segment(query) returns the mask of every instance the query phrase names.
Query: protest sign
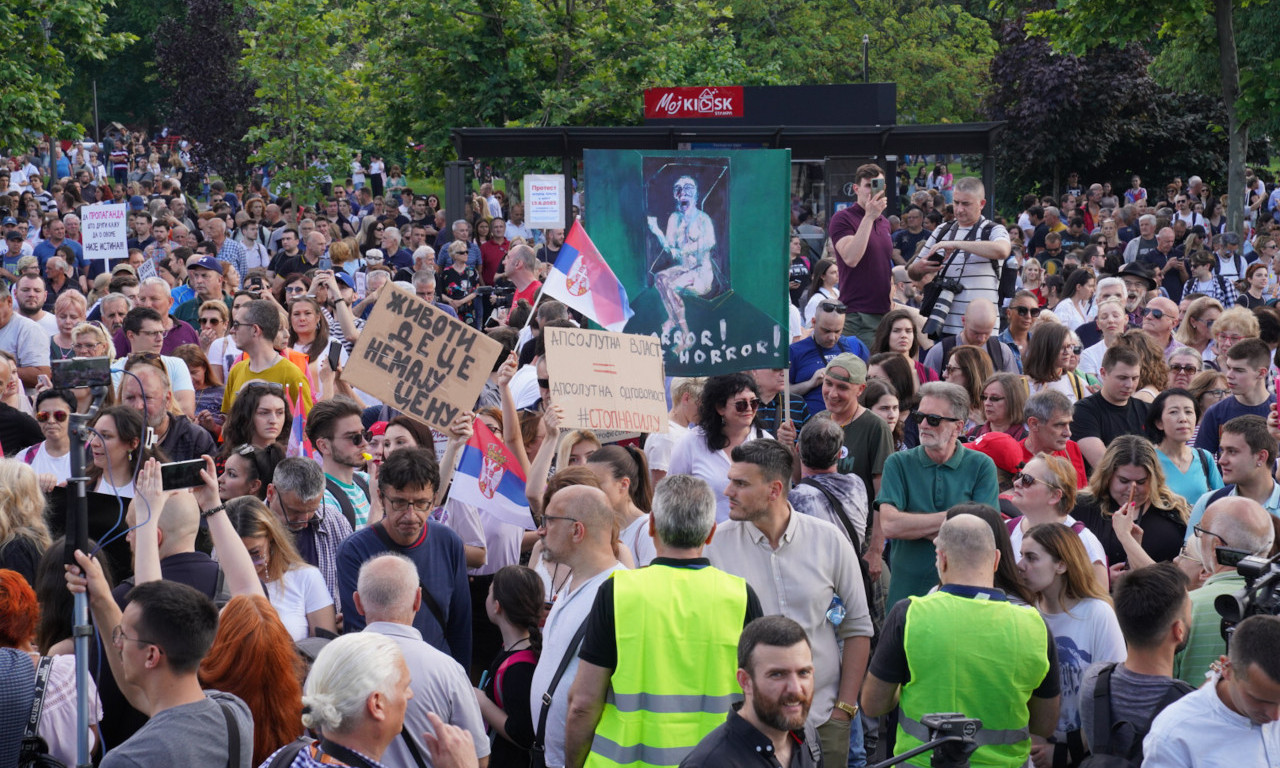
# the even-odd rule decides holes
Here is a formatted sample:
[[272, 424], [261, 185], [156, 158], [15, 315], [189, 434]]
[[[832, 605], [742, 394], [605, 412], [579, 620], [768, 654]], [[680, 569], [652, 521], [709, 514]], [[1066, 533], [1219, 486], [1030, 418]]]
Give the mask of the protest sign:
[[84, 207], [81, 221], [82, 243], [84, 256], [86, 260], [128, 259], [128, 249], [127, 204], [108, 204], [104, 203], [91, 205]]
[[155, 259], [147, 258], [143, 262], [137, 269], [137, 279], [140, 282], [152, 277], [159, 277], [156, 264]]
[[389, 406], [430, 426], [445, 431], [459, 413], [473, 408], [502, 348], [501, 344], [403, 289], [388, 283], [383, 291], [355, 345], [341, 379], [379, 399]]
[[551, 401], [564, 409], [567, 428], [655, 433], [666, 431], [668, 415], [664, 383], [662, 346], [657, 338], [583, 329], [549, 327], [544, 329]]
[[587, 195], [584, 220], [591, 222], [591, 239], [623, 286], [633, 314], [621, 331], [660, 337], [668, 376], [703, 376], [750, 369], [787, 367], [790, 340], [787, 280], [790, 208], [790, 150], [753, 149], [680, 151], [588, 150], [584, 151], [585, 187], [598, 193]]
[[525, 225], [532, 228], [563, 228], [566, 218], [564, 204], [565, 200], [564, 175], [529, 174], [524, 176], [523, 183], [525, 214]]

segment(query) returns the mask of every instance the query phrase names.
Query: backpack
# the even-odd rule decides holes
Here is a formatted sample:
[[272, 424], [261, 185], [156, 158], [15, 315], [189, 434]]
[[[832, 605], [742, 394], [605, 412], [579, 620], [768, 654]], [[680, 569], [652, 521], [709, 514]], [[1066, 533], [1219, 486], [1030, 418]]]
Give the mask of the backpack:
[[[1010, 518], [1005, 521], [1010, 535], [1016, 530], [1024, 518], [1024, 516], [1019, 516]], [[1087, 528], [1083, 522], [1076, 520], [1070, 527], [1072, 531], [1079, 535]]]
[[508, 656], [499, 666], [495, 673], [493, 701], [501, 709], [505, 709], [502, 698], [503, 677], [508, 668], [517, 663], [525, 662], [536, 665], [538, 661], [538, 655], [531, 649], [523, 649]]
[[[1089, 745], [1092, 753], [1080, 763], [1080, 768], [1140, 768], [1143, 761], [1142, 744], [1151, 726], [1141, 729], [1126, 721], [1112, 722], [1110, 687], [1111, 679], [1117, 663], [1109, 663], [1099, 671], [1093, 695], [1094, 714], [1093, 743]], [[1174, 678], [1166, 693], [1152, 713], [1151, 721], [1169, 705], [1194, 690], [1192, 686]], [[1122, 752], [1113, 746], [1114, 737], [1125, 730], [1132, 731], [1128, 749]]]
[[[1007, 346], [995, 334], [989, 336], [985, 344], [985, 348], [994, 368], [999, 371], [1004, 362], [1004, 356]], [[959, 343], [958, 335], [952, 335], [941, 338], [940, 343], [943, 353], [941, 368], [945, 368], [951, 357], [955, 348]]]
[[[339, 506], [343, 515], [350, 524], [354, 531], [357, 527], [354, 506], [344, 489], [332, 478], [326, 475], [326, 490], [332, 495]], [[370, 488], [367, 480], [358, 474], [354, 474], [353, 478], [356, 485], [365, 495], [366, 499], [369, 499]]]

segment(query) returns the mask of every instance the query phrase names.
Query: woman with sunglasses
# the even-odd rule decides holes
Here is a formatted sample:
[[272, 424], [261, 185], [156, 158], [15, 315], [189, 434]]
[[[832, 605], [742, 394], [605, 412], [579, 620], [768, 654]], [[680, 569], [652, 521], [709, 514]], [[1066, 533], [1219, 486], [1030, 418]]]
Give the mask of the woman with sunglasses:
[[295, 642], [311, 636], [334, 636], [337, 630], [334, 603], [319, 569], [306, 563], [297, 551], [293, 538], [278, 517], [264, 502], [253, 496], [241, 496], [226, 502], [226, 512], [249, 553], [259, 578], [265, 586], [267, 597]]
[[1064, 525], [1051, 523], [1033, 526], [1022, 540], [1020, 570], [1026, 583], [1038, 595], [1037, 607], [1049, 628], [1057, 648], [1062, 685], [1059, 721], [1053, 737], [1046, 743], [1038, 737], [1033, 737], [1032, 758], [1035, 763], [1071, 766], [1079, 765], [1088, 749], [1083, 742], [1079, 701], [1079, 687], [1086, 668], [1093, 663], [1122, 662], [1127, 656], [1125, 643], [1107, 591], [1095, 579], [1083, 541]]
[[966, 433], [976, 428], [986, 420], [983, 411], [983, 383], [994, 374], [990, 359], [985, 350], [971, 345], [961, 345], [955, 347], [944, 368], [943, 380], [961, 386], [969, 396], [970, 404], [970, 416], [964, 427]]
[[1185, 500], [1199, 499], [1205, 492], [1223, 487], [1223, 480], [1215, 459], [1207, 450], [1192, 447], [1193, 436], [1197, 431], [1200, 414], [1194, 395], [1184, 388], [1171, 388], [1160, 393], [1153, 402], [1147, 417], [1147, 433], [1156, 444], [1158, 457], [1170, 489]]
[[381, 240], [386, 228], [385, 224], [373, 215], [365, 215], [361, 221], [358, 237], [358, 251], [363, 258], [370, 249], [381, 249]]
[[1114, 571], [1121, 563], [1135, 569], [1156, 562], [1171, 561], [1179, 552], [1185, 537], [1190, 511], [1188, 503], [1169, 488], [1154, 445], [1143, 436], [1123, 435], [1112, 441], [1091, 476], [1088, 492], [1079, 497], [1072, 515], [1084, 523], [1101, 541]]
[[1223, 311], [1223, 305], [1216, 299], [1205, 295], [1192, 301], [1186, 308], [1183, 318], [1175, 335], [1175, 339], [1180, 343], [1195, 350], [1207, 361], [1205, 354], [1213, 340], [1213, 325]]
[[1107, 559], [1101, 542], [1084, 524], [1069, 515], [1076, 503], [1078, 477], [1069, 460], [1046, 454], [1039, 454], [1024, 465], [1023, 470], [1014, 476], [1011, 500], [1022, 516], [1009, 520], [1007, 525], [1017, 562], [1021, 561], [1021, 546], [1027, 532], [1038, 525], [1052, 523], [1060, 524], [1079, 536], [1085, 548], [1098, 587], [1105, 591], [1109, 583]]
[[1169, 376], [1165, 388], [1176, 388], [1190, 389], [1192, 381], [1203, 369], [1203, 363], [1200, 354], [1194, 349], [1184, 346], [1177, 346], [1168, 357]]
[[750, 440], [774, 437], [754, 424], [761, 402], [754, 378], [744, 372], [708, 377], [703, 390], [698, 422], [673, 449], [668, 474], [691, 474], [706, 481], [716, 495], [718, 523], [728, 519], [729, 503], [724, 491], [728, 484], [728, 471], [731, 465], [730, 454], [734, 448]]
[[914, 318], [919, 315], [904, 309], [894, 309], [885, 315], [878, 326], [872, 344], [871, 355], [877, 356], [883, 353], [894, 353], [900, 355], [910, 366], [914, 373], [914, 385], [912, 393], [922, 384], [940, 379], [936, 372], [919, 362], [920, 340]]
[[46, 389], [37, 396], [35, 404], [35, 418], [44, 437], [43, 441], [19, 453], [18, 457], [36, 471], [41, 490], [47, 493], [57, 486], [64, 485], [71, 476], [70, 461], [69, 417], [74, 411], [75, 396], [67, 389]]
[[1096, 285], [1096, 276], [1088, 268], [1077, 268], [1067, 276], [1061, 294], [1061, 299], [1053, 311], [1066, 327], [1074, 328], [1092, 320], [1096, 315], [1096, 309], [1093, 305], [1093, 296]]
[[1033, 395], [1045, 389], [1052, 389], [1062, 393], [1073, 403], [1088, 395], [1088, 391], [1081, 380], [1066, 370], [1072, 356], [1081, 354], [1082, 350], [1071, 341], [1071, 330], [1056, 322], [1044, 322], [1036, 329], [1023, 362], [1023, 371], [1029, 382], [1029, 392]]
[[1102, 357], [1108, 349], [1116, 343], [1128, 327], [1128, 316], [1121, 298], [1109, 297], [1098, 303], [1095, 323], [1102, 333], [1102, 340], [1083, 350], [1078, 368], [1083, 374], [1097, 376], [1100, 371]]
[[820, 259], [812, 270], [812, 276], [807, 293], [808, 297], [804, 306], [803, 319], [805, 327], [810, 327], [819, 304], [823, 302], [838, 302], [839, 297], [838, 288], [839, 273], [835, 261], [831, 259]]
[[299, 273], [292, 273], [283, 277], [280, 286], [272, 292], [274, 300], [282, 307], [287, 307], [295, 299], [307, 294], [311, 286], [311, 278]]
[[1027, 396], [1027, 388], [1024, 379], [1016, 374], [1004, 372], [990, 375], [981, 386], [980, 398], [983, 421], [968, 432], [968, 437], [973, 438], [992, 432], [1004, 432], [1020, 442], [1026, 435], [1024, 408]]
[[[231, 319], [235, 313], [260, 295], [264, 298], [274, 298], [269, 291], [253, 292], [241, 290], [233, 295], [231, 308], [222, 327], [222, 335], [213, 338], [205, 352], [211, 367], [218, 379], [225, 382], [227, 372], [240, 360], [242, 353], [236, 344], [231, 329]], [[200, 317], [202, 330], [214, 324], [205, 322], [206, 318], [212, 320], [213, 313], [218, 311], [214, 306], [220, 307], [225, 310], [225, 303], [218, 301], [212, 301], [202, 305]]]

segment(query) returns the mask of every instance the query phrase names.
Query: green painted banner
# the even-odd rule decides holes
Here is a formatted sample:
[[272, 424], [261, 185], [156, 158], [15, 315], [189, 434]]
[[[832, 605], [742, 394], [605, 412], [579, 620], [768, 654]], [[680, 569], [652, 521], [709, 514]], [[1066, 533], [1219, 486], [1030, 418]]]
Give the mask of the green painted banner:
[[659, 151], [585, 150], [585, 207], [583, 223], [595, 245], [626, 289], [634, 314], [624, 332], [661, 337], [667, 376], [709, 375], [758, 368], [780, 368], [788, 366], [789, 328], [787, 269], [790, 231], [790, 150]]

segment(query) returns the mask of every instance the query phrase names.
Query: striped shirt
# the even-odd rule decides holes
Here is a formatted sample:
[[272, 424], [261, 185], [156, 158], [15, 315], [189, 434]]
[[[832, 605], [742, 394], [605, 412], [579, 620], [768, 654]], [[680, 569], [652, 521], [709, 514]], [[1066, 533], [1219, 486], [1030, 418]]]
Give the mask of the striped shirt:
[[[964, 290], [955, 297], [942, 330], [943, 335], [953, 335], [961, 332], [963, 316], [970, 302], [978, 298], [987, 298], [995, 305], [999, 306], [999, 266], [996, 261], [960, 251], [939, 277], [955, 278], [964, 286]], [[933, 231], [926, 243], [926, 250], [942, 239], [955, 241], [967, 239], [972, 228], [957, 224], [953, 232], [951, 224], [945, 223]], [[995, 222], [986, 241], [1010, 240], [1007, 228]], [[990, 221], [982, 217], [976, 224], [979, 230], [974, 239], [980, 238], [983, 227]]]

